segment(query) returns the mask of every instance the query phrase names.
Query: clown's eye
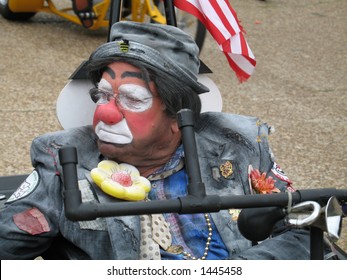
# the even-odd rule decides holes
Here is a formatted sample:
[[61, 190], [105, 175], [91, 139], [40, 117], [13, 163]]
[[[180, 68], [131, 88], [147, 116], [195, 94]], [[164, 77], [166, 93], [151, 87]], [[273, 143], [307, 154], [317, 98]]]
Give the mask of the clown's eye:
[[145, 107], [147, 109], [148, 98], [146, 99], [140, 99], [132, 97], [127, 95], [121, 94], [120, 93], [117, 97], [117, 101], [119, 105], [126, 109], [133, 111], [141, 111], [145, 110]]
[[153, 97], [150, 91], [146, 88], [138, 85], [129, 84], [125, 84], [119, 87], [119, 93], [116, 97], [116, 99], [119, 105], [124, 109], [136, 112], [142, 112], [148, 109], [152, 106], [153, 98]]
[[94, 103], [99, 104], [105, 104], [109, 102], [111, 98], [114, 98], [113, 93], [108, 92], [97, 88], [94, 88], [89, 91], [89, 93], [91, 98]]

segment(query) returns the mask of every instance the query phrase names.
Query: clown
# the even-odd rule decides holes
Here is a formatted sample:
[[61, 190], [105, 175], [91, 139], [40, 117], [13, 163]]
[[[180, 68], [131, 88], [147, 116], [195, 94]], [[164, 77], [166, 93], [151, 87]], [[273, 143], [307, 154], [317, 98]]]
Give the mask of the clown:
[[137, 167], [142, 175], [146, 177], [169, 159], [180, 143], [180, 132], [175, 119], [167, 115], [165, 111], [165, 105], [159, 97], [153, 81], [146, 81], [143, 76], [140, 70], [130, 64], [122, 62], [114, 62], [108, 66], [101, 79], [97, 89], [91, 90], [92, 99], [97, 103], [93, 121], [93, 126], [98, 137], [98, 144], [100, 152], [108, 158], [117, 162], [127, 162]]
[[[248, 259], [309, 259], [309, 232], [305, 230], [291, 230], [278, 224], [270, 238], [258, 244], [253, 244], [242, 235], [237, 226], [237, 211], [224, 210], [219, 212], [183, 214], [175, 213], [141, 213], [135, 216], [101, 217], [86, 221], [70, 221], [65, 215], [63, 179], [58, 154], [61, 147], [74, 144], [78, 152], [77, 179], [82, 201], [92, 204], [118, 203], [121, 207], [125, 200], [137, 200], [164, 201], [187, 196], [189, 174], [176, 114], [184, 108], [193, 111], [195, 135], [202, 178], [208, 195], [239, 196], [250, 194], [253, 188], [261, 187], [262, 192], [289, 191], [291, 183], [278, 169], [268, 143], [269, 127], [257, 118], [218, 112], [201, 112], [202, 105], [199, 95], [210, 90], [198, 80], [200, 64], [198, 48], [193, 39], [178, 28], [171, 26], [120, 21], [111, 27], [110, 41], [98, 47], [91, 55], [86, 66], [93, 87], [89, 93], [96, 106], [92, 124], [46, 134], [34, 139], [31, 149], [31, 154], [34, 171], [24, 187], [7, 203], [7, 207], [1, 212], [0, 235], [0, 259], [32, 259], [43, 253], [58, 235], [74, 245], [69, 255], [79, 259], [163, 259], [177, 260]], [[251, 173], [250, 165], [257, 172]], [[88, 91], [82, 94], [88, 97]]]

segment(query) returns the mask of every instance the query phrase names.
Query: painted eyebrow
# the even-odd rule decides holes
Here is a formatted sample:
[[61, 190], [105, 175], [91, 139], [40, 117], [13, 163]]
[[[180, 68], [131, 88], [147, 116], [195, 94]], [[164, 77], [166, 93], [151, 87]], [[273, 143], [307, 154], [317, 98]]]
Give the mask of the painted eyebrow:
[[109, 67], [106, 67], [104, 72], [108, 73], [112, 79], [115, 79], [116, 76], [114, 71]]
[[122, 73], [121, 78], [132, 77], [138, 78], [142, 80], [143, 80], [143, 74], [140, 72], [139, 72], [126, 71]]
[[[140, 72], [126, 71], [122, 73], [121, 78], [134, 77], [139, 79], [143, 79], [143, 74]], [[109, 74], [112, 79], [115, 79], [116, 75], [116, 74], [110, 67], [106, 67], [104, 71], [105, 72]]]

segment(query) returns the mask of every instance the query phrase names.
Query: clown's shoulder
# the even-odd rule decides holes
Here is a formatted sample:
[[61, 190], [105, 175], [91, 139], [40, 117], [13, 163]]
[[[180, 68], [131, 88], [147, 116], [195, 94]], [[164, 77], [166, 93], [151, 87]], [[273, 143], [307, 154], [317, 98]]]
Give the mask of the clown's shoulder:
[[76, 147], [78, 156], [78, 161], [81, 162], [87, 160], [86, 158], [90, 158], [93, 154], [98, 155], [97, 144], [97, 139], [92, 126], [83, 126], [81, 127], [73, 128], [51, 132], [41, 135], [37, 137], [32, 141], [31, 150], [31, 155], [33, 166], [35, 166], [37, 162], [35, 161], [41, 161], [40, 158], [47, 156], [53, 158], [58, 162], [58, 154], [60, 149], [66, 147]]
[[256, 146], [261, 142], [267, 142], [267, 137], [273, 129], [268, 124], [261, 121], [258, 117], [252, 116], [234, 114], [222, 112], [206, 112], [201, 114], [201, 117], [196, 126], [196, 132], [207, 137], [213, 137], [217, 141], [221, 141], [230, 140], [238, 142], [244, 142], [245, 145]]

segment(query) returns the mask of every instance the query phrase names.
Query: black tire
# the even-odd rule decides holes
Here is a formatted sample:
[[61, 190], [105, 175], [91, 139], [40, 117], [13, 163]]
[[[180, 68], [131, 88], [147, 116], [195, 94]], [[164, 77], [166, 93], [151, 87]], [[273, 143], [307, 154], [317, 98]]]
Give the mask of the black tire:
[[24, 21], [28, 20], [36, 14], [35, 12], [22, 12], [16, 13], [11, 11], [9, 7], [8, 2], [10, 0], [0, 0], [0, 12], [1, 16], [8, 20], [17, 21]]

